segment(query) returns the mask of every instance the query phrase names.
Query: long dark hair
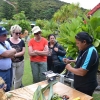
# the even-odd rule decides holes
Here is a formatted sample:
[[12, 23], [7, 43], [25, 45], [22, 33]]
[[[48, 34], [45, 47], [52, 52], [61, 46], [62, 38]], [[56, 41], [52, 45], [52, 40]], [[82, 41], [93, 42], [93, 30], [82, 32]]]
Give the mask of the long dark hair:
[[50, 34], [48, 37], [48, 41], [49, 40], [51, 36], [55, 36], [54, 37], [56, 40], [56, 36], [54, 34]]
[[92, 44], [93, 40], [92, 36], [91, 36], [86, 32], [79, 32], [75, 37], [76, 39], [82, 42], [85, 40], [87, 44]]

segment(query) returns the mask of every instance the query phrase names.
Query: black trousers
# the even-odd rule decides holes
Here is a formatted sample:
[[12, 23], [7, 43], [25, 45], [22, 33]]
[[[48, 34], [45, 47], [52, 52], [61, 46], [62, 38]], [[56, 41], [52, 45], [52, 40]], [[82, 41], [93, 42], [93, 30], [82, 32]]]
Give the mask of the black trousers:
[[54, 65], [53, 68], [54, 73], [60, 73], [64, 70], [66, 65], [64, 64], [60, 64], [58, 65]]

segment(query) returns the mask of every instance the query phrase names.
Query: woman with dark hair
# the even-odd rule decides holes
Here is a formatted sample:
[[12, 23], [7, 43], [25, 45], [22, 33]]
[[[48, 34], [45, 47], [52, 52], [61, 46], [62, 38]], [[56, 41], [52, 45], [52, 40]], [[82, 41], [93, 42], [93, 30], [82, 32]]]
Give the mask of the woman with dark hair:
[[92, 45], [93, 39], [88, 33], [84, 32], [82, 32], [78, 33], [75, 37], [76, 41], [76, 46], [77, 46], [79, 50], [79, 54], [75, 63], [75, 67], [73, 68], [70, 64], [71, 61], [67, 59], [63, 59], [64, 62], [67, 63], [66, 68], [68, 70], [73, 73], [74, 73], [74, 87], [75, 89], [80, 91], [91, 96], [92, 96], [93, 93], [98, 84], [97, 83], [97, 79], [96, 77], [98, 68], [99, 60], [98, 54], [96, 48]]
[[56, 38], [54, 34], [50, 34], [48, 37], [49, 43], [48, 41], [49, 53], [47, 59], [48, 70], [51, 70], [55, 73], [61, 73], [64, 69], [65, 68], [65, 64], [59, 60], [58, 56], [65, 56], [66, 52], [62, 46], [57, 42], [56, 43]]

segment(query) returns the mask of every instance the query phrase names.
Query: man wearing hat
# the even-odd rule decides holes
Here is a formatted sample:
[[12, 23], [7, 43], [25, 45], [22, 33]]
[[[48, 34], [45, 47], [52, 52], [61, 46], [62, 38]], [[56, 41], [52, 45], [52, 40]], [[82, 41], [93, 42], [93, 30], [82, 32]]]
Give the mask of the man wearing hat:
[[9, 91], [11, 86], [11, 77], [12, 79], [11, 74], [11, 62], [12, 64], [11, 58], [13, 58], [16, 52], [16, 51], [13, 47], [12, 49], [8, 41], [6, 41], [7, 37], [7, 33], [8, 33], [6, 29], [4, 27], [0, 26], [0, 78], [1, 76], [7, 85], [6, 91]]
[[42, 73], [46, 71], [47, 71], [47, 62], [48, 48], [48, 42], [46, 38], [45, 40], [45, 38], [41, 36], [41, 30], [39, 26], [34, 26], [32, 30], [33, 34], [34, 34], [34, 38], [31, 39], [28, 44], [28, 49], [30, 57], [31, 65], [32, 72], [33, 76], [34, 83], [39, 82], [46, 79], [45, 78], [45, 77]]

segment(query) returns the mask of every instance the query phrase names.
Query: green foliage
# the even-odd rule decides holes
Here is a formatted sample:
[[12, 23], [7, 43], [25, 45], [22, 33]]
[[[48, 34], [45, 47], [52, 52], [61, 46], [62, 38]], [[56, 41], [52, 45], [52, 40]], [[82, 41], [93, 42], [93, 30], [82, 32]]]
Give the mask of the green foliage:
[[25, 15], [25, 13], [26, 12], [22, 11], [21, 12], [14, 15], [13, 14], [13, 19], [16, 20], [26, 20], [27, 19]]
[[36, 20], [36, 25], [42, 28], [43, 28], [48, 21], [47, 20], [43, 20], [40, 19]]
[[[34, 20], [39, 19], [51, 19], [53, 14], [63, 5], [65, 4], [65, 3], [58, 0], [9, 0], [5, 1], [1, 0], [0, 5], [0, 16], [1, 20], [3, 18], [9, 19], [12, 18], [13, 15], [18, 13], [22, 11], [24, 11], [27, 18], [28, 19], [36, 21]], [[7, 3], [8, 2], [10, 3]]]
[[30, 18], [35, 20], [38, 19], [48, 19], [48, 20], [52, 18], [52, 16], [61, 6], [65, 4], [65, 3], [58, 0], [34, 0], [32, 4], [32, 10], [33, 8], [32, 13], [33, 14], [31, 14], [33, 18]]
[[82, 31], [82, 28], [81, 28], [84, 23], [82, 22], [82, 18], [80, 17], [76, 17], [78, 18], [74, 18], [70, 19], [70, 20], [69, 24], [68, 21], [66, 24], [66, 22], [61, 24], [59, 27], [59, 32], [57, 40], [58, 40], [61, 45], [65, 48], [67, 52], [67, 56], [72, 56], [70, 57], [76, 58], [78, 50], [76, 47], [75, 40], [75, 36], [77, 33]]
[[22, 27], [22, 32], [23, 34], [25, 30], [31, 31], [31, 29], [30, 22], [26, 20], [21, 20], [17, 23]]
[[52, 32], [51, 30], [42, 30], [42, 36], [48, 39], [49, 34], [53, 33]]
[[51, 82], [46, 86], [43, 88], [42, 89], [40, 85], [39, 85], [34, 93], [33, 98], [33, 100], [46, 100], [44, 95], [45, 92], [49, 89], [50, 89], [48, 96], [48, 99], [47, 100], [51, 100], [51, 99], [53, 95], [53, 85], [57, 83], [59, 81], [53, 81]]
[[95, 12], [94, 13], [93, 15], [94, 17], [99, 16], [100, 18], [100, 9], [99, 9]]
[[4, 2], [1, 9], [3, 9], [1, 11], [3, 12], [1, 17], [3, 17], [1, 18], [11, 19], [15, 11], [13, 8], [13, 6], [9, 5], [5, 2]]
[[17, 24], [22, 27], [22, 32], [23, 34], [25, 30], [28, 30], [30, 33], [31, 29], [30, 21], [28, 21], [23, 11], [22, 12], [14, 15], [13, 18], [14, 19], [9, 20], [3, 19], [2, 21], [6, 23], [8, 23], [3, 25], [7, 30], [10, 30], [11, 26]]
[[88, 27], [93, 31], [90, 33], [92, 35], [94, 39], [94, 43], [93, 43], [96, 48], [97, 48], [99, 55], [100, 53], [100, 17], [91, 17], [90, 22], [90, 26], [92, 27]]
[[26, 16], [27, 16], [28, 20], [31, 16], [32, 10], [31, 5], [32, 7], [32, 0], [17, 0], [18, 4], [17, 7], [18, 5], [18, 12], [24, 11]]
[[23, 34], [25, 30], [31, 31], [29, 30], [31, 30], [30, 21], [28, 21], [25, 15], [25, 13], [26, 12], [22, 11], [19, 13], [14, 15], [13, 17], [14, 21], [13, 19], [14, 23], [12, 24], [17, 24], [22, 27], [22, 32]]
[[53, 33], [56, 34], [58, 29], [58, 25], [55, 21], [51, 20], [47, 21], [49, 20], [36, 20], [36, 25], [40, 26], [40, 27], [42, 30], [42, 36], [46, 38], [48, 37], [48, 35]]
[[[29, 85], [33, 83], [32, 73], [30, 63], [30, 57], [28, 53], [28, 44], [26, 42], [25, 46], [25, 50], [24, 61], [25, 59], [24, 64], [24, 69], [23, 82], [22, 82], [24, 86], [25, 86]], [[26, 82], [26, 80], [27, 80], [27, 81]]]
[[34, 37], [34, 35], [32, 33], [30, 36], [30, 39]]
[[72, 17], [76, 18], [78, 16], [83, 16], [81, 15], [85, 12], [84, 11], [83, 9], [80, 9], [79, 4], [73, 4], [69, 5], [67, 4], [63, 6], [54, 14], [53, 19], [54, 20], [58, 22], [63, 22], [69, 19], [70, 18], [74, 18]]

